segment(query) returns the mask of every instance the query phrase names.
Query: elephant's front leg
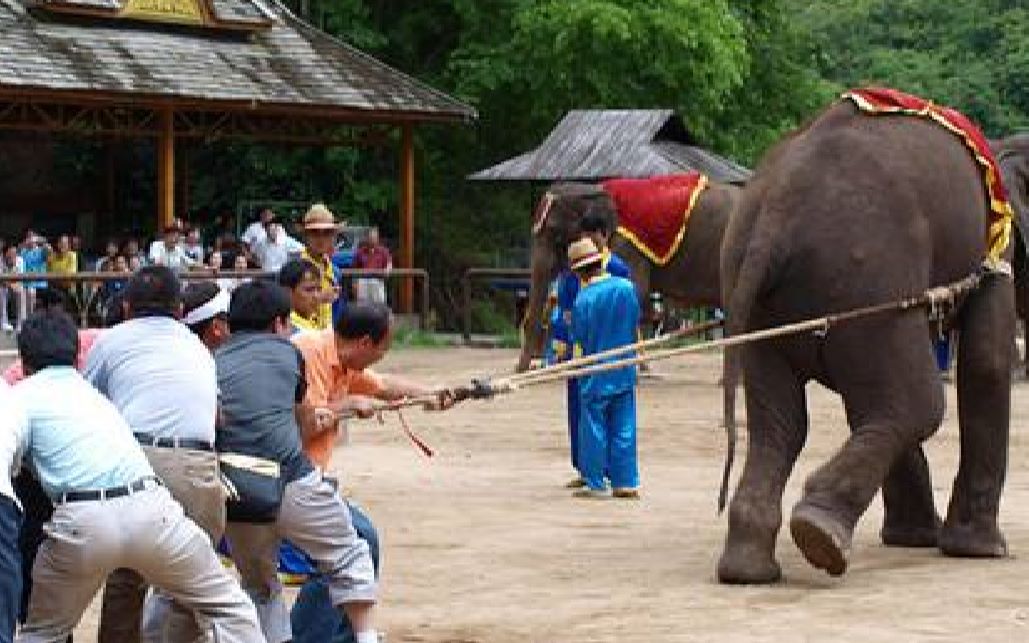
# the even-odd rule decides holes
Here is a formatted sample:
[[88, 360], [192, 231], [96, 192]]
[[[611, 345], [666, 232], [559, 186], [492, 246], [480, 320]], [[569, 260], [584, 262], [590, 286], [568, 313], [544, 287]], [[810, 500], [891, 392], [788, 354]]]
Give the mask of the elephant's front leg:
[[750, 345], [742, 350], [746, 394], [748, 445], [745, 466], [730, 506], [728, 532], [717, 572], [722, 583], [768, 583], [777, 581], [782, 574], [774, 555], [776, 538], [782, 522], [781, 501], [786, 482], [807, 435], [806, 399], [803, 385], [777, 350], [778, 342]]
[[936, 547], [942, 522], [935, 508], [930, 471], [921, 445], [916, 445], [903, 452], [894, 463], [882, 487], [882, 492], [885, 511], [884, 523], [880, 534], [883, 544], [890, 546], [913, 547]]
[[1012, 350], [1015, 321], [1011, 281], [1001, 276], [987, 276], [979, 289], [970, 296], [962, 311], [957, 380], [961, 451], [959, 469], [954, 483], [947, 517], [940, 538], [942, 553], [953, 556], [998, 557], [1007, 555], [1007, 547], [997, 521], [1001, 493], [1006, 472], [1010, 414]]

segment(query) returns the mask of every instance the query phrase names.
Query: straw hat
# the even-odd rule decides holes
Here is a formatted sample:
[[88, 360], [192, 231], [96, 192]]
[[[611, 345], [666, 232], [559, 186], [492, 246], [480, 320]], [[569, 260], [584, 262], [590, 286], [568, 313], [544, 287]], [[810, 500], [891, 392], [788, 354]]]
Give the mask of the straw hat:
[[572, 270], [579, 270], [587, 267], [602, 260], [602, 256], [593, 240], [589, 238], [584, 238], [570, 244], [568, 251], [568, 259]]
[[320, 203], [312, 205], [303, 218], [303, 230], [339, 230], [343, 227], [343, 223], [336, 223], [334, 214], [323, 204]]

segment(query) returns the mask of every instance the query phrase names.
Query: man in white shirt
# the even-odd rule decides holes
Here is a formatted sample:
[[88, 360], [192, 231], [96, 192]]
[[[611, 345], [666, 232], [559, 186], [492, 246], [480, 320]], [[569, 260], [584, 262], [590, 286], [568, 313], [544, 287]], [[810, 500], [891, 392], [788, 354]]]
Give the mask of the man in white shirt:
[[245, 230], [241, 238], [247, 252], [253, 253], [257, 246], [266, 239], [269, 226], [275, 218], [274, 212], [269, 209], [263, 209], [259, 216], [259, 220], [252, 222]]
[[21, 555], [18, 542], [22, 513], [11, 484], [11, 480], [18, 468], [27, 427], [23, 409], [14, 398], [8, 385], [0, 380], [0, 470], [0, 643], [11, 643], [15, 632], [17, 614], [21, 599], [22, 584]]
[[149, 254], [149, 260], [151, 265], [167, 267], [176, 272], [180, 272], [197, 264], [186, 252], [185, 248], [180, 242], [180, 229], [175, 226], [170, 226], [164, 229], [163, 240], [152, 243]]
[[[205, 531], [212, 546], [221, 537], [225, 524], [225, 498], [214, 448], [217, 407], [217, 383], [213, 356], [179, 319], [182, 313], [181, 284], [169, 267], [148, 265], [132, 276], [125, 288], [126, 321], [106, 331], [92, 348], [83, 371], [84, 377], [115, 404], [130, 426], [156, 473], [190, 518]], [[101, 619], [100, 642], [138, 640], [141, 618], [140, 606], [147, 584], [138, 574], [121, 569], [108, 580]], [[178, 605], [168, 626], [170, 631], [194, 631], [191, 617]], [[194, 640], [184, 634], [181, 640]]]
[[201, 632], [217, 641], [248, 643], [262, 640], [255, 608], [231, 575], [222, 567], [207, 538], [195, 523], [187, 518], [157, 476], [118, 410], [79, 374], [74, 366], [78, 349], [77, 328], [64, 311], [50, 309], [38, 311], [26, 321], [18, 340], [19, 353], [28, 376], [12, 390], [26, 417], [26, 431], [18, 446], [24, 450], [43, 489], [56, 508], [46, 528], [47, 536], [35, 560], [28, 618], [16, 641], [30, 643], [64, 641], [71, 633], [109, 573], [118, 567], [136, 570], [195, 614]]
[[[6, 332], [11, 332], [20, 330], [21, 325], [27, 314], [27, 300], [24, 282], [11, 282], [0, 285], [0, 329]], [[0, 263], [0, 273], [7, 274], [23, 274], [25, 270], [24, 261], [19, 254], [17, 245], [11, 245], [4, 249], [2, 263]], [[8, 306], [10, 297], [14, 299], [16, 313], [14, 325], [10, 324]]]
[[273, 222], [268, 225], [266, 237], [254, 247], [253, 254], [262, 269], [267, 272], [278, 272], [289, 259], [291, 255], [297, 255], [305, 249], [305, 245], [288, 235], [281, 224]]

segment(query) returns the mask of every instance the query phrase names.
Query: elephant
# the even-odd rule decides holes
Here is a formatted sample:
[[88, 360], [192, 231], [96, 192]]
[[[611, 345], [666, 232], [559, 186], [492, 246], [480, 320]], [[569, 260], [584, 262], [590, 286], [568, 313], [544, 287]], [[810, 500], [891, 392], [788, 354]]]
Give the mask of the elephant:
[[[788, 521], [792, 539], [810, 564], [837, 577], [847, 570], [854, 527], [881, 487], [887, 512], [881, 538], [889, 545], [936, 545], [945, 555], [963, 557], [1004, 557], [1008, 547], [996, 521], [1007, 461], [1015, 313], [1013, 281], [1003, 270], [983, 270], [992, 211], [981, 169], [959, 137], [925, 118], [864, 116], [850, 101], [839, 101], [768, 151], [741, 196], [722, 244], [721, 275], [729, 332], [733, 335], [901, 299], [981, 273], [979, 288], [957, 299], [946, 321], [960, 334], [957, 381], [961, 453], [946, 518], [941, 524], [935, 509], [929, 471], [920, 443], [938, 430], [944, 414], [944, 390], [931, 347], [934, 325], [918, 310], [867, 317], [820, 332], [744, 344], [735, 350], [746, 396], [748, 442], [744, 467], [730, 505], [727, 534], [716, 572], [721, 583], [770, 583], [782, 578], [774, 547], [781, 524], [783, 490], [809, 431], [805, 384], [816, 380], [842, 397], [851, 433], [839, 451], [809, 476]], [[1013, 248], [1008, 246], [1002, 258], [1010, 262]]]
[[[1016, 308], [1019, 318], [1029, 326], [1029, 244], [1025, 243], [1029, 235], [1029, 134], [1019, 134], [1004, 139], [991, 141], [991, 146], [996, 156], [1009, 197], [1016, 214], [1017, 238], [1013, 264], [1015, 280]], [[1027, 348], [1026, 369], [1026, 376], [1029, 377], [1029, 348]]]
[[[611, 241], [611, 249], [628, 264], [642, 307], [651, 291], [661, 292], [663, 296], [689, 306], [720, 306], [719, 254], [723, 235], [740, 188], [732, 184], [708, 183], [708, 187], [701, 193], [689, 219], [687, 234], [673, 257], [664, 265], [655, 265], [627, 239], [616, 232]], [[611, 198], [599, 184], [559, 183], [551, 186], [541, 202], [549, 207], [544, 222], [534, 232], [531, 256], [531, 284], [523, 327], [524, 340], [516, 368], [520, 372], [527, 370], [534, 355], [541, 354], [545, 337], [543, 316], [550, 284], [567, 264], [565, 253], [568, 244], [579, 236], [578, 221], [587, 210], [597, 209], [617, 222], [616, 207]]]

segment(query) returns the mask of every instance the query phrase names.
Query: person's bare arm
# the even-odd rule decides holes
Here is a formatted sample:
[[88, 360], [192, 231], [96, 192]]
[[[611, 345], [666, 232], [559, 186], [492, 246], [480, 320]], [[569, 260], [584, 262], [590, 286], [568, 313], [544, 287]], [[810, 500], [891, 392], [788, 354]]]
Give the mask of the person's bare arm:
[[320, 423], [316, 411], [316, 407], [305, 402], [295, 404], [295, 413], [298, 424], [300, 428], [302, 439], [307, 440], [314, 436], [319, 434], [326, 429]]
[[378, 398], [388, 401], [396, 401], [408, 398], [435, 397], [435, 401], [425, 404], [426, 410], [445, 410], [451, 408], [454, 404], [453, 396], [444, 387], [425, 385], [399, 376], [385, 375], [378, 375], [384, 387]]
[[339, 401], [329, 403], [325, 405], [313, 405], [305, 402], [297, 403], [296, 408], [296, 414], [302, 437], [306, 440], [323, 432], [336, 430], [338, 420], [342, 417], [357, 417], [366, 419], [373, 417], [377, 411], [377, 400], [373, 398], [359, 395], [349, 395]]

